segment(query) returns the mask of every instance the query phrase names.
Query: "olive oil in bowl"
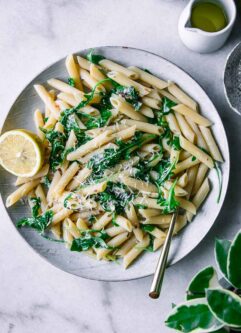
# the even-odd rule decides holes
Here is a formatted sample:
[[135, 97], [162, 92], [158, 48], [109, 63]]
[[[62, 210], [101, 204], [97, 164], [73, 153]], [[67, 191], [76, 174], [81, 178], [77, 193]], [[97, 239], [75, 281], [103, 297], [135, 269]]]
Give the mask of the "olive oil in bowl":
[[224, 29], [228, 24], [228, 22], [225, 11], [224, 10], [221, 6], [221, 5], [211, 2], [205, 1], [201, 1], [203, 2], [198, 2], [192, 7], [191, 18], [191, 26], [207, 32], [217, 32]]

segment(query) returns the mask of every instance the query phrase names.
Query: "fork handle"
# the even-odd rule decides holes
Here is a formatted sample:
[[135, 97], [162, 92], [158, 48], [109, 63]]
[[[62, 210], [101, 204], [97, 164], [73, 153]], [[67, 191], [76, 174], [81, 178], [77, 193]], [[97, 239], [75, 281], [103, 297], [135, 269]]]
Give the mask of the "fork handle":
[[178, 211], [176, 211], [173, 215], [171, 221], [168, 231], [167, 236], [165, 240], [161, 254], [158, 261], [156, 269], [154, 275], [149, 295], [151, 298], [156, 299], [159, 297], [162, 284], [166, 267], [167, 260], [171, 242], [174, 229], [178, 213]]

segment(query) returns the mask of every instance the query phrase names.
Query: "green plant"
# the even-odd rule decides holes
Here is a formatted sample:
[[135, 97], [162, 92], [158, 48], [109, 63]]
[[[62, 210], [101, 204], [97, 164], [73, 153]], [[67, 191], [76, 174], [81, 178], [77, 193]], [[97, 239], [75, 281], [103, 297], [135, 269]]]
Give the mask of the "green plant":
[[187, 289], [186, 298], [184, 302], [174, 307], [165, 322], [167, 326], [181, 332], [189, 333], [190, 332], [200, 333], [207, 332], [217, 332], [222, 333], [231, 331], [241, 329], [241, 239], [241, 229], [237, 234], [232, 242], [228, 240], [216, 240], [215, 245], [215, 256], [217, 264], [227, 283], [228, 287], [224, 289], [219, 283], [217, 273], [212, 266], [206, 267], [196, 274], [191, 281]]

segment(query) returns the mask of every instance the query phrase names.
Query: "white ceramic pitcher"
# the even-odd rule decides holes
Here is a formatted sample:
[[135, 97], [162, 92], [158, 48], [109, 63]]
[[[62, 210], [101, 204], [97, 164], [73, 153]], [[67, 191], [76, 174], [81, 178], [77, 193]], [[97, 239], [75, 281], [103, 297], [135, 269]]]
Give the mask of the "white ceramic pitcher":
[[203, 53], [207, 53], [215, 51], [221, 47], [225, 42], [230, 34], [235, 21], [236, 15], [236, 8], [235, 4], [233, 0], [206, 0], [206, 2], [211, 2], [216, 4], [220, 4], [224, 10], [227, 16], [228, 24], [225, 28], [217, 32], [208, 32], [195, 28], [191, 28], [191, 14], [193, 5], [199, 2], [203, 2], [205, 0], [191, 0], [185, 8], [182, 13], [180, 17], [178, 25], [178, 29], [179, 35], [184, 44], [190, 49], [196, 52]]

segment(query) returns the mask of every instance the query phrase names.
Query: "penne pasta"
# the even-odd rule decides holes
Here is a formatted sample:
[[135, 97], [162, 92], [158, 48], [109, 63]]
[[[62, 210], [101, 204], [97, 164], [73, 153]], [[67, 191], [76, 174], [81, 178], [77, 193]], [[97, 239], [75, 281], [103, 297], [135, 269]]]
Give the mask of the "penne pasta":
[[194, 156], [203, 163], [206, 164], [211, 170], [214, 166], [214, 163], [212, 158], [206, 153], [204, 151], [197, 147], [192, 143], [185, 139], [184, 137], [180, 136], [180, 144], [182, 148]]
[[147, 72], [136, 67], [132, 66], [133, 67], [129, 67], [129, 69], [138, 74], [139, 78], [144, 82], [145, 82], [158, 89], [163, 89], [167, 87], [168, 85], [168, 83]]

